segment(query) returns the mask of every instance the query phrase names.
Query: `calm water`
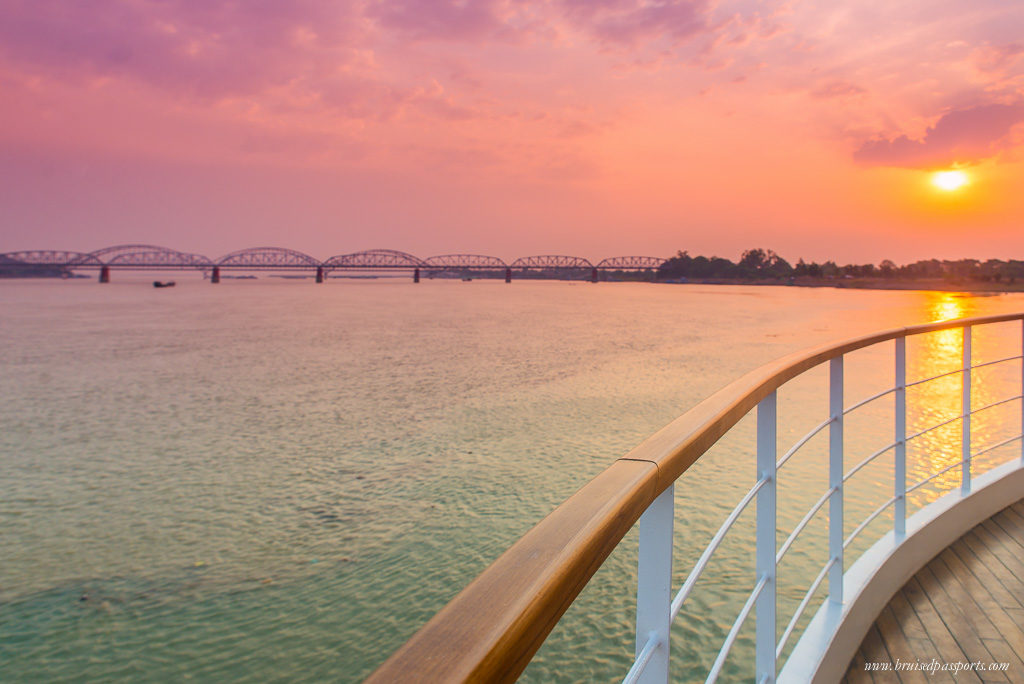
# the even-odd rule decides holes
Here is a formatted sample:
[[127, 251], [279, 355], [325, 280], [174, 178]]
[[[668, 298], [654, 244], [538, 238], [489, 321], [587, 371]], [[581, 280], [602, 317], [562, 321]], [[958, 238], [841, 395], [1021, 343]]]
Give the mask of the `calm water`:
[[[359, 681], [523, 532], [617, 457], [722, 385], [764, 362], [806, 346], [870, 330], [957, 316], [1024, 310], [1022, 296], [973, 297], [921, 292], [870, 292], [801, 288], [547, 282], [332, 281], [325, 285], [268, 278], [213, 285], [180, 277], [174, 290], [154, 290], [146, 279], [115, 273], [114, 283], [0, 280], [0, 676], [4, 681], [111, 680]], [[530, 681], [615, 680], [625, 672], [631, 656], [635, 562], [635, 531], [602, 569], [524, 675]], [[747, 420], [682, 479], [677, 496], [677, 586], [711, 534], [753, 480], [752, 427]], [[674, 672], [685, 679], [703, 675], [753, 581], [751, 535], [741, 528], [726, 546], [674, 628]], [[825, 488], [824, 439], [815, 439], [780, 478], [780, 526], [788, 530]], [[780, 446], [786, 447], [825, 416], [825, 373], [816, 371], [780, 395]], [[780, 613], [791, 611], [823, 560], [821, 518], [784, 561], [794, 581], [780, 584]], [[849, 361], [848, 403], [886, 387], [892, 376], [891, 345], [855, 354]], [[890, 399], [847, 424], [848, 466], [891, 439]], [[959, 333], [941, 333], [909, 344], [912, 378], [954, 367], [959, 363]], [[850, 490], [848, 531], [889, 494], [892, 459], [864, 469]], [[956, 413], [960, 380], [954, 376], [919, 390], [922, 408], [911, 412], [912, 429]], [[912, 449], [911, 480], [953, 455], [956, 425]], [[978, 374], [976, 406], [1019, 391], [1020, 365]], [[976, 359], [1019, 353], [1019, 324], [978, 336]], [[1000, 438], [1019, 404], [982, 413], [975, 425], [976, 447]], [[726, 672], [735, 679], [750, 672], [749, 630], [745, 631]], [[858, 543], [861, 549], [886, 528], [884, 515]], [[915, 505], [937, 496], [926, 487]]]

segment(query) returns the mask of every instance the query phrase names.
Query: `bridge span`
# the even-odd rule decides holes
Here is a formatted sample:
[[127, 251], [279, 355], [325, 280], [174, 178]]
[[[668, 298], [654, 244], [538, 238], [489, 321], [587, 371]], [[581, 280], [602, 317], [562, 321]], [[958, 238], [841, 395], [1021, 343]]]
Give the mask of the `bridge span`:
[[374, 249], [335, 255], [322, 260], [299, 251], [278, 247], [255, 247], [235, 251], [215, 259], [166, 247], [144, 244], [124, 244], [107, 247], [87, 253], [62, 250], [25, 250], [0, 254], [0, 270], [10, 272], [60, 274], [70, 278], [74, 270], [98, 270], [100, 283], [109, 283], [111, 270], [155, 271], [160, 270], [200, 270], [214, 283], [220, 282], [221, 271], [307, 271], [315, 274], [316, 282], [323, 283], [334, 271], [391, 271], [412, 272], [414, 282], [419, 282], [421, 273], [440, 275], [472, 274], [477, 277], [503, 277], [510, 283], [514, 273], [560, 278], [574, 277], [598, 282], [601, 273], [657, 271], [667, 259], [648, 256], [625, 256], [606, 258], [596, 263], [582, 257], [566, 255], [540, 255], [521, 257], [509, 262], [498, 257], [475, 254], [447, 254], [423, 258], [401, 251], [389, 249]]

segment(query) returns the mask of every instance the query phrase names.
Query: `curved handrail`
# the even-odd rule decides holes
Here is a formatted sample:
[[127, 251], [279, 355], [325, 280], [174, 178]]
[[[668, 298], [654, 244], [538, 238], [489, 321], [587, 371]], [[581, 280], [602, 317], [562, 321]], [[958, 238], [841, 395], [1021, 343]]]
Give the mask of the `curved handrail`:
[[728, 431], [763, 400], [789, 380], [827, 361], [881, 342], [914, 335], [985, 324], [1024, 320], [1024, 312], [944, 321], [881, 331], [793, 353], [749, 372], [695, 406], [616, 461], [548, 515], [491, 564], [371, 675], [367, 682], [385, 682], [409, 680], [458, 681], [475, 680], [514, 681], [524, 669], [556, 623], [610, 553], [653, 501]]

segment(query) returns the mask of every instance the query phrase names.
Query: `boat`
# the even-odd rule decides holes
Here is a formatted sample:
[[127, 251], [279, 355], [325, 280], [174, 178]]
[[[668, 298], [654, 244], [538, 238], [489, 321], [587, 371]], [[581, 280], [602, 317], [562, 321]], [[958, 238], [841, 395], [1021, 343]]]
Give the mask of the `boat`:
[[[880, 625], [890, 601], [928, 562], [1004, 510], [1024, 503], [1024, 454], [1017, 444], [1014, 458], [982, 472], [977, 457], [1023, 440], [1024, 409], [999, 425], [1011, 428], [1014, 436], [998, 441], [981, 429], [971, 442], [972, 415], [1024, 398], [1024, 374], [1017, 362], [1024, 360], [1024, 312], [935, 322], [877, 332], [797, 352], [754, 370], [710, 396], [609, 466], [519, 539], [370, 675], [369, 684], [399, 681], [515, 681], [565, 612], [634, 524], [639, 528], [635, 642], [622, 645], [636, 654], [623, 682], [668, 682], [672, 624], [719, 546], [749, 505], [757, 510], [750, 542], [749, 591], [707, 673], [707, 682], [716, 681], [749, 616], [755, 624], [747, 680], [758, 682], [837, 682], [848, 671], [877, 618]], [[756, 417], [750, 488], [743, 493], [679, 586], [673, 587], [673, 530], [676, 480], [749, 413]], [[777, 525], [801, 513], [778, 516], [776, 479], [791, 456], [819, 434], [827, 438], [827, 452], [820, 464], [829, 481], [820, 498], [790, 531]], [[791, 615], [778, 614], [777, 584], [787, 577], [779, 561], [818, 513], [827, 520], [827, 542], [820, 551], [820, 570]], [[806, 372], [827, 365], [827, 396], [821, 411], [827, 418], [797, 439], [777, 429], [777, 390]], [[849, 403], [844, 395], [844, 357], [854, 351], [867, 349], [892, 355], [893, 383], [880, 392]], [[848, 520], [844, 512], [845, 481], [885, 454], [893, 469], [879, 497], [892, 496], [864, 520]], [[849, 414], [868, 406], [891, 410], [893, 440], [870, 454], [846, 453], [843, 428]], [[907, 379], [907, 338], [937, 333], [956, 355], [952, 371], [925, 363], [925, 377]], [[934, 423], [933, 406], [908, 389], [944, 378], [954, 382], [960, 405], [954, 418]], [[996, 335], [1015, 322], [1013, 355], [981, 362], [972, 357], [972, 331], [982, 327]], [[1007, 385], [1019, 393], [978, 407], [971, 404], [972, 386], [986, 386], [974, 369], [1003, 370], [1009, 362], [1015, 374]], [[888, 530], [856, 558], [846, 547], [884, 512]], [[960, 433], [941, 454], [919, 438], [951, 423]], [[929, 483], [947, 488], [908, 514], [907, 496]], [[907, 444], [924, 445], [927, 470], [908, 469]], [[927, 428], [908, 430], [908, 399]], [[948, 663], [963, 659], [959, 650], [938, 653]], [[916, 664], [928, 663], [933, 656], [921, 653]], [[791, 443], [787, 450], [779, 449], [780, 438]], [[780, 547], [777, 532], [789, 535]]]
[[162, 288], [173, 287], [176, 285], [175, 281], [153, 281], [153, 288]]

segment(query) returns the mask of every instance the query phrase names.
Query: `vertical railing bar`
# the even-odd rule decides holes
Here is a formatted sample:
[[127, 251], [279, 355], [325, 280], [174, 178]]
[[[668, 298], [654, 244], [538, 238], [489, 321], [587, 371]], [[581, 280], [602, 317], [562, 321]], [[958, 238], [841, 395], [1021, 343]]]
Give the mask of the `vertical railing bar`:
[[777, 485], [776, 481], [777, 421], [777, 392], [773, 392], [759, 402], [757, 410], [757, 480], [766, 482], [757, 495], [756, 526], [756, 581], [765, 580], [765, 585], [756, 601], [755, 669], [757, 681], [774, 682], [776, 675], [776, 573]]
[[844, 571], [843, 552], [843, 528], [844, 524], [843, 507], [843, 476], [844, 472], [843, 441], [844, 356], [840, 355], [830, 360], [829, 383], [829, 391], [830, 413], [833, 418], [829, 435], [829, 485], [834, 491], [830, 501], [829, 526], [829, 558], [835, 560], [829, 572], [829, 600], [840, 605], [843, 601], [843, 575]]
[[[1023, 319], [1021, 322], [1021, 349], [1022, 353], [1021, 370], [1021, 433], [1024, 438], [1024, 321]], [[1024, 440], [1022, 437], [1021, 447], [1021, 462], [1024, 466]]]
[[971, 326], [964, 326], [962, 341], [962, 418], [961, 425], [962, 437], [961, 441], [962, 451], [962, 472], [961, 495], [965, 496], [971, 492], [971, 378], [972, 336]]
[[639, 521], [638, 581], [637, 598], [637, 623], [635, 655], [638, 660], [650, 640], [657, 639], [657, 644], [636, 680], [644, 684], [667, 684], [669, 671], [672, 561], [674, 507], [674, 484], [667, 487], [652, 503], [642, 515]]
[[905, 537], [906, 505], [906, 337], [902, 336], [895, 339], [895, 396], [894, 419], [895, 460], [894, 467], [894, 494], [895, 498], [894, 515], [894, 533], [897, 538]]

